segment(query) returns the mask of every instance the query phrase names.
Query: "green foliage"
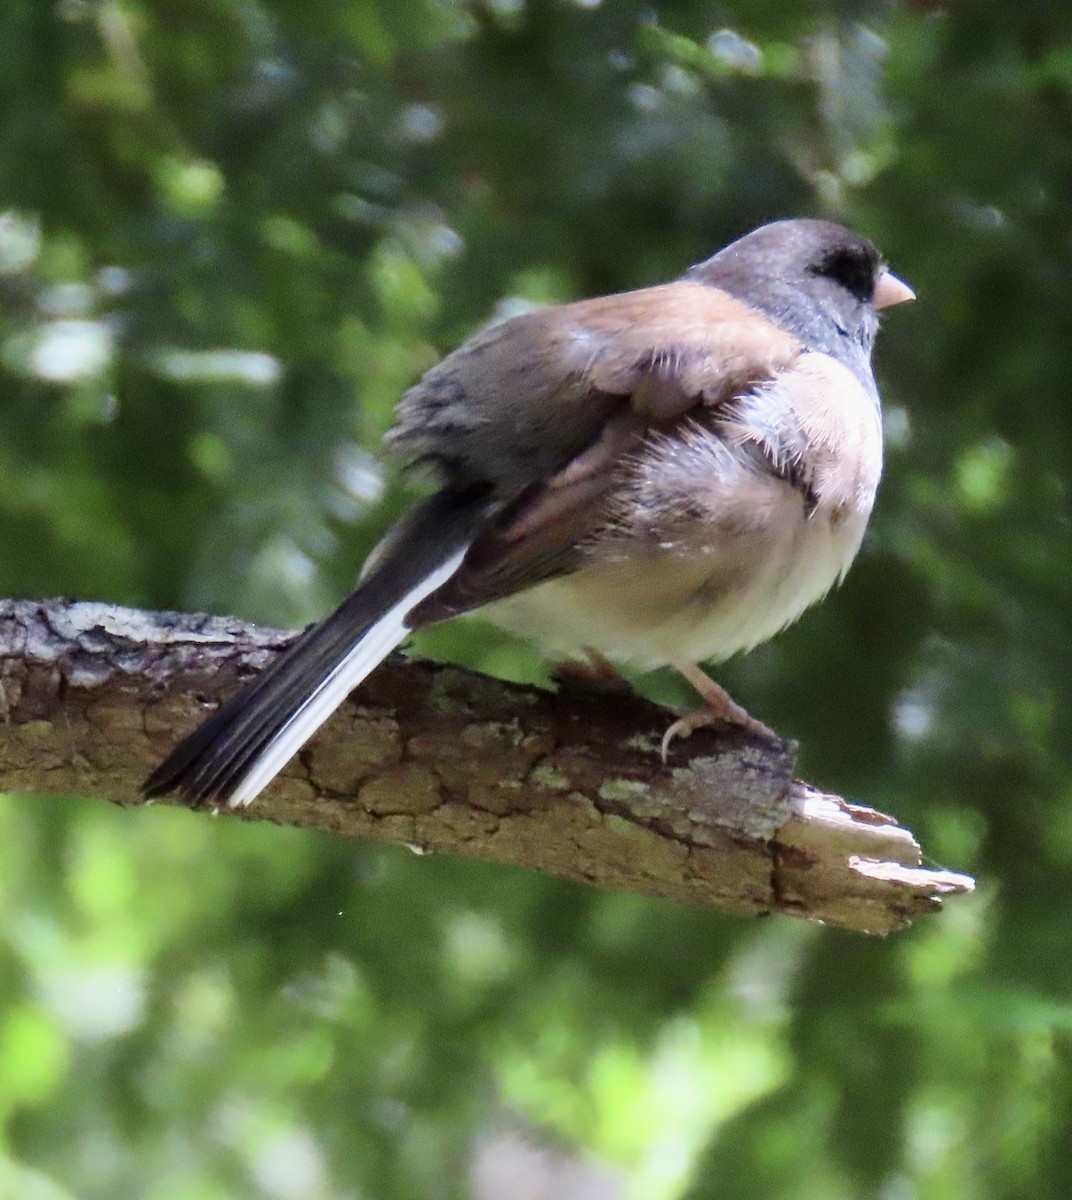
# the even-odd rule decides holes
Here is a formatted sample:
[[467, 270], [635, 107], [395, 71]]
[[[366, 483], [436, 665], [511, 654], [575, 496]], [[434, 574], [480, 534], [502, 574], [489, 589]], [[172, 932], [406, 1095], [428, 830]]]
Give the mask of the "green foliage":
[[[888, 472], [865, 553], [840, 595], [721, 676], [752, 711], [803, 741], [805, 776], [904, 818], [944, 863], [980, 875], [980, 893], [886, 943], [777, 920], [761, 924], [581, 889], [514, 871], [168, 811], [112, 812], [90, 802], [0, 801], [0, 1196], [44, 1198], [465, 1197], [472, 1147], [511, 1125], [601, 1161], [634, 1200], [1007, 1200], [1071, 1195], [1072, 924], [1072, 538], [1068, 468], [1072, 455], [1072, 10], [1065, 4], [738, 4], [731, 13], [691, 0], [345, 0], [5, 0], [0, 30], [0, 595], [66, 594], [144, 605], [203, 608], [296, 625], [337, 601], [409, 490], [375, 455], [397, 394], [440, 354], [497, 312], [662, 280], [763, 219], [797, 213], [834, 214], [873, 236], [922, 299], [889, 319], [878, 348], [888, 427]], [[512, 675], [533, 672], [531, 653], [462, 628], [433, 632], [424, 645]]]

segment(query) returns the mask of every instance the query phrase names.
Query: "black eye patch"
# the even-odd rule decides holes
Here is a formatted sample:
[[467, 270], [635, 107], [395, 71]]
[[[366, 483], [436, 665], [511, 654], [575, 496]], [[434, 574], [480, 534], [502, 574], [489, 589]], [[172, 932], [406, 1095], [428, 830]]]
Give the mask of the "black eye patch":
[[869, 302], [873, 298], [879, 263], [865, 246], [838, 246], [813, 268], [814, 273], [833, 280], [862, 302]]

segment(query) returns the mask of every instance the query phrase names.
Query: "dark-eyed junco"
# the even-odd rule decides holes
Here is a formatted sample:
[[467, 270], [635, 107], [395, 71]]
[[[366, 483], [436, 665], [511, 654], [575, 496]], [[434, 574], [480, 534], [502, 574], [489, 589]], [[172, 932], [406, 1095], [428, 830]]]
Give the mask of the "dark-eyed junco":
[[331, 615], [310, 629], [178, 746], [144, 784], [148, 796], [176, 790], [189, 802], [250, 803], [362, 680], [414, 629], [474, 609], [560, 654], [585, 650], [647, 668], [672, 664], [695, 685], [712, 717], [764, 729], [695, 666], [753, 647], [793, 621], [845, 574], [860, 545], [882, 471], [880, 404], [870, 362], [880, 309], [913, 298], [910, 288], [886, 270], [874, 245], [834, 223], [791, 219], [760, 227], [668, 284], [526, 313], [478, 333], [433, 368], [401, 400], [389, 446], [438, 470], [442, 489], [407, 513], [370, 557], [357, 590]]

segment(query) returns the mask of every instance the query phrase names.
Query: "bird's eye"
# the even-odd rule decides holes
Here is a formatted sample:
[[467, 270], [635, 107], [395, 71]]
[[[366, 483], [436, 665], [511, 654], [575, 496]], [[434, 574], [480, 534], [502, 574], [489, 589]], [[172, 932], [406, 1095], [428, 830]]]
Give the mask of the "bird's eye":
[[862, 302], [870, 302], [873, 298], [878, 266], [873, 257], [862, 248], [850, 247], [835, 248], [816, 268], [816, 273], [834, 280]]

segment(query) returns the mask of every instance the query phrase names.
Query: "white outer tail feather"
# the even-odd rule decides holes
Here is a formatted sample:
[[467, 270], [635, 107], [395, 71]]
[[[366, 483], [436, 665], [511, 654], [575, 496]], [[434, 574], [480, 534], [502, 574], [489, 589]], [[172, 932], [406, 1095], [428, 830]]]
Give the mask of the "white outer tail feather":
[[416, 586], [372, 625], [266, 746], [227, 801], [232, 808], [248, 805], [271, 781], [294, 755], [305, 745], [353, 690], [402, 642], [410, 631], [405, 619], [413, 609], [440, 587], [457, 571], [468, 549], [467, 544], [419, 582]]

